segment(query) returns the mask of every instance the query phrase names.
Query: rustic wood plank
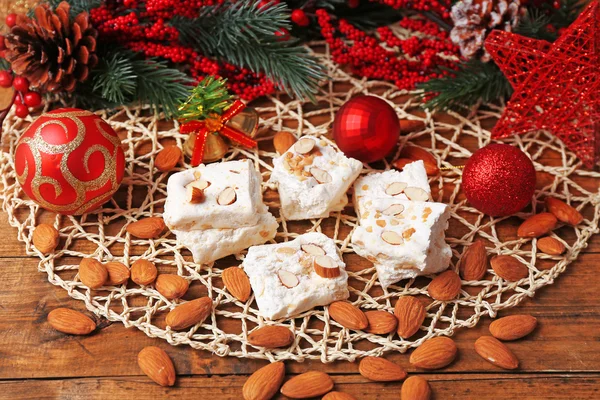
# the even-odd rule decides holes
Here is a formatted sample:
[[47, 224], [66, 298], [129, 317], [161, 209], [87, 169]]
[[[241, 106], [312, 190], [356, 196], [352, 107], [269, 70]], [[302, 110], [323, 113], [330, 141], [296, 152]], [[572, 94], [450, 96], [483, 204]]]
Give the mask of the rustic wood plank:
[[[113, 398], [160, 399], [174, 399], [187, 398], [235, 400], [241, 399], [241, 392], [246, 376], [179, 377], [174, 387], [164, 389], [143, 376], [127, 377], [83, 378], [60, 380], [22, 380], [0, 381], [0, 388], [3, 397], [14, 399], [54, 399], [58, 398], [100, 400]], [[450, 374], [428, 374], [427, 377], [433, 390], [435, 399], [458, 398], [468, 400], [498, 399], [500, 392], [503, 399], [592, 399], [600, 397], [600, 374], [468, 374], [464, 375]], [[334, 375], [335, 390], [352, 394], [358, 399], [378, 400], [399, 398], [401, 383], [376, 383], [367, 381], [359, 375]], [[278, 395], [273, 400], [284, 399], [283, 395]]]

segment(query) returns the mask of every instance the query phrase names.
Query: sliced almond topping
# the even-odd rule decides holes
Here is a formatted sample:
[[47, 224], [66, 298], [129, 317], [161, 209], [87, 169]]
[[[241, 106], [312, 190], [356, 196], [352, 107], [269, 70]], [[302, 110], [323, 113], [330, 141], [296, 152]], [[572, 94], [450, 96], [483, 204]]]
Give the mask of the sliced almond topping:
[[205, 200], [204, 191], [190, 184], [186, 188], [186, 199], [188, 203], [195, 204], [201, 203]]
[[394, 182], [387, 186], [386, 190], [385, 188], [385, 193], [392, 196], [395, 196], [402, 193], [406, 188], [407, 184], [403, 182]]
[[324, 183], [328, 183], [332, 181], [332, 178], [330, 174], [325, 171], [320, 169], [316, 167], [311, 167], [310, 172], [312, 175], [317, 181], [317, 182], [322, 184]]
[[397, 233], [393, 231], [384, 231], [381, 235], [382, 239], [389, 244], [394, 245], [399, 245], [403, 243], [403, 238]]
[[392, 226], [396, 226], [399, 225], [399, 221], [395, 219], [392, 219], [390, 222]]
[[307, 138], [303, 138], [298, 141], [294, 146], [294, 150], [299, 153], [302, 154], [306, 154], [310, 152], [314, 147], [315, 145], [315, 141], [311, 139]]
[[301, 247], [302, 250], [308, 254], [316, 256], [323, 256], [327, 253], [320, 246], [313, 244], [303, 244]]
[[410, 201], [428, 201], [429, 197], [428, 193], [424, 190], [420, 188], [414, 187], [407, 187], [404, 191], [404, 193]]
[[293, 248], [289, 247], [281, 247], [277, 249], [277, 253], [285, 254], [290, 255], [295, 254], [297, 250]]
[[278, 276], [281, 282], [285, 287], [290, 288], [296, 287], [299, 283], [298, 277], [294, 274], [288, 271], [284, 270], [279, 270], [278, 272]]
[[222, 191], [219, 195], [217, 199], [217, 203], [220, 205], [229, 205], [235, 202], [237, 197], [235, 190], [231, 187], [228, 187]]
[[340, 270], [339, 266], [336, 261], [332, 258], [326, 255], [321, 255], [314, 258], [314, 269], [316, 273], [320, 276], [324, 278], [334, 278], [340, 276]]
[[392, 204], [384, 210], [381, 212], [385, 215], [390, 216], [395, 216], [402, 213], [404, 210], [404, 206], [401, 204]]
[[194, 181], [187, 186], [192, 185], [198, 188], [199, 189], [204, 190], [210, 186], [211, 184], [211, 183], [205, 180], [201, 179], [196, 179], [198, 180]]

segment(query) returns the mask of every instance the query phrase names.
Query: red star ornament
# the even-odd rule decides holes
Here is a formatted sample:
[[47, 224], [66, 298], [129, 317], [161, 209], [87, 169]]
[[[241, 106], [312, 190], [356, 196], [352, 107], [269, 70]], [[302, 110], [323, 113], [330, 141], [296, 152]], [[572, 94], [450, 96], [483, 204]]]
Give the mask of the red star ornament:
[[574, 152], [587, 168], [593, 168], [597, 161], [600, 153], [600, 36], [599, 32], [600, 20], [600, 2], [594, 0], [554, 43], [532, 39], [502, 31], [493, 31], [486, 40], [485, 47], [512, 85], [514, 92], [501, 118], [492, 131], [492, 136], [498, 138], [540, 130], [545, 130], [551, 132], [563, 141], [567, 148]]

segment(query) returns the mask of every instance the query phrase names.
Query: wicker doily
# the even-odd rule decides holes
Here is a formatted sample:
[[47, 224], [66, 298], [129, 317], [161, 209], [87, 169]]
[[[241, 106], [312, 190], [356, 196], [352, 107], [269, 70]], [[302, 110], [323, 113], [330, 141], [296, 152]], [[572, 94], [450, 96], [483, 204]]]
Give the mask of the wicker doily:
[[[518, 222], [529, 215], [531, 209], [514, 217], [492, 219], [467, 205], [460, 190], [460, 171], [450, 168], [431, 180], [434, 200], [450, 204], [453, 213], [446, 238], [453, 250], [452, 269], [465, 248], [476, 238], [486, 239], [489, 254], [511, 254], [529, 266], [529, 277], [518, 282], [507, 283], [497, 278], [491, 269], [482, 281], [464, 282], [459, 299], [448, 302], [433, 301], [427, 294], [428, 278], [401, 282], [385, 291], [380, 287], [372, 264], [353, 253], [348, 241], [357, 220], [351, 206], [328, 219], [296, 222], [281, 220], [277, 241], [287, 240], [307, 231], [322, 231], [334, 239], [344, 254], [350, 277], [351, 301], [364, 309], [393, 310], [396, 299], [407, 294], [416, 295], [428, 304], [427, 318], [419, 334], [409, 340], [402, 340], [395, 335], [383, 336], [347, 330], [330, 319], [326, 308], [320, 307], [290, 319], [267, 321], [258, 316], [254, 297], [242, 304], [224, 289], [220, 276], [223, 269], [240, 263], [241, 255], [220, 260], [212, 266], [194, 265], [189, 252], [177, 244], [173, 235], [167, 232], [158, 240], [135, 240], [126, 233], [124, 226], [141, 218], [162, 213], [169, 173], [160, 173], [154, 167], [154, 157], [164, 144], [172, 142], [182, 145], [185, 139], [172, 124], [163, 123], [139, 107], [99, 113], [121, 134], [126, 155], [126, 173], [121, 189], [104, 208], [80, 217], [64, 217], [43, 211], [26, 197], [15, 181], [13, 153], [17, 139], [28, 124], [11, 116], [4, 123], [4, 153], [0, 154], [3, 208], [28, 254], [39, 256], [39, 271], [47, 273], [49, 282], [66, 290], [71, 297], [83, 301], [90, 311], [111, 321], [119, 321], [128, 327], [134, 326], [150, 336], [163, 338], [173, 345], [185, 344], [224, 356], [287, 360], [319, 359], [324, 362], [355, 359], [367, 355], [378, 355], [391, 350], [403, 352], [434, 336], [451, 335], [460, 327], [474, 327], [483, 315], [495, 316], [497, 311], [514, 306], [540, 288], [553, 282], [579, 254], [597, 228], [600, 215], [600, 173], [578, 168], [578, 160], [555, 139], [544, 133], [532, 134], [507, 140], [531, 155], [538, 172], [538, 187], [533, 206], [539, 211], [544, 198], [550, 194], [575, 205], [586, 218], [577, 228], [563, 226], [551, 233], [565, 244], [568, 252], [559, 257], [538, 253], [535, 241], [518, 239], [515, 232]], [[256, 106], [262, 118], [258, 135], [260, 151], [233, 148], [225, 159], [250, 158], [263, 173], [263, 183], [268, 180], [273, 159], [272, 134], [283, 129], [297, 134], [326, 135], [337, 109], [355, 94], [375, 93], [395, 104], [399, 117], [423, 120], [426, 128], [401, 138], [401, 145], [409, 141], [428, 149], [447, 167], [465, 164], [472, 151], [490, 142], [488, 129], [499, 116], [501, 108], [481, 107], [464, 116], [454, 113], [442, 119], [420, 111], [417, 102], [387, 83], [357, 79], [336, 68], [325, 53], [321, 56], [333, 79], [322, 88], [317, 105], [274, 96]], [[175, 272], [192, 281], [185, 300], [208, 294], [214, 301], [214, 312], [202, 325], [183, 332], [174, 332], [165, 328], [164, 316], [177, 303], [165, 299], [151, 287], [143, 289], [134, 284], [91, 291], [78, 282], [77, 269], [81, 257], [95, 257], [102, 261], [118, 260], [128, 265], [140, 257], [154, 262], [161, 272]], [[246, 344], [247, 333], [262, 324], [284, 325], [295, 331], [296, 339], [291, 348], [269, 351]], [[53, 223], [60, 231], [60, 245], [54, 254], [46, 257], [33, 248], [31, 240], [33, 230], [40, 221]], [[272, 213], [278, 217], [278, 195], [264, 185], [264, 197]], [[579, 181], [586, 177], [587, 187]]]

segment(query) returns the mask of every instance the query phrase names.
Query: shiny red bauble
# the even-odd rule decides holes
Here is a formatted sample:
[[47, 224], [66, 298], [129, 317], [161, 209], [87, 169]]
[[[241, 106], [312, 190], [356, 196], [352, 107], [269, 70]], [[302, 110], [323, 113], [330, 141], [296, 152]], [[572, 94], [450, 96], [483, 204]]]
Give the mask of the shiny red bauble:
[[463, 171], [462, 178], [462, 186], [467, 199], [472, 206], [485, 214], [492, 216], [507, 216], [519, 212], [529, 204], [533, 196], [536, 184], [536, 172], [532, 162], [528, 156], [519, 149], [513, 146], [505, 144], [490, 144], [475, 152], [469, 159]]
[[400, 130], [399, 120], [392, 106], [380, 98], [373, 96], [357, 96], [345, 103], [336, 114], [333, 126], [333, 136], [339, 148], [348, 156], [367, 163], [382, 159], [390, 153], [396, 145], [399, 138]]
[[15, 170], [22, 189], [31, 199], [44, 208], [61, 214], [76, 215], [91, 211], [108, 201], [120, 185], [124, 172], [124, 153], [121, 147], [121, 141], [113, 129], [99, 117], [88, 111], [71, 108], [62, 108], [43, 114], [32, 123], [19, 139], [15, 152]]
[[24, 93], [28, 91], [29, 90], [29, 86], [30, 84], [27, 78], [19, 76], [16, 76], [13, 80], [13, 86], [16, 90]]
[[297, 9], [292, 11], [291, 16], [291, 20], [297, 25], [303, 27], [307, 26], [311, 23], [308, 17], [304, 11], [300, 9]]

